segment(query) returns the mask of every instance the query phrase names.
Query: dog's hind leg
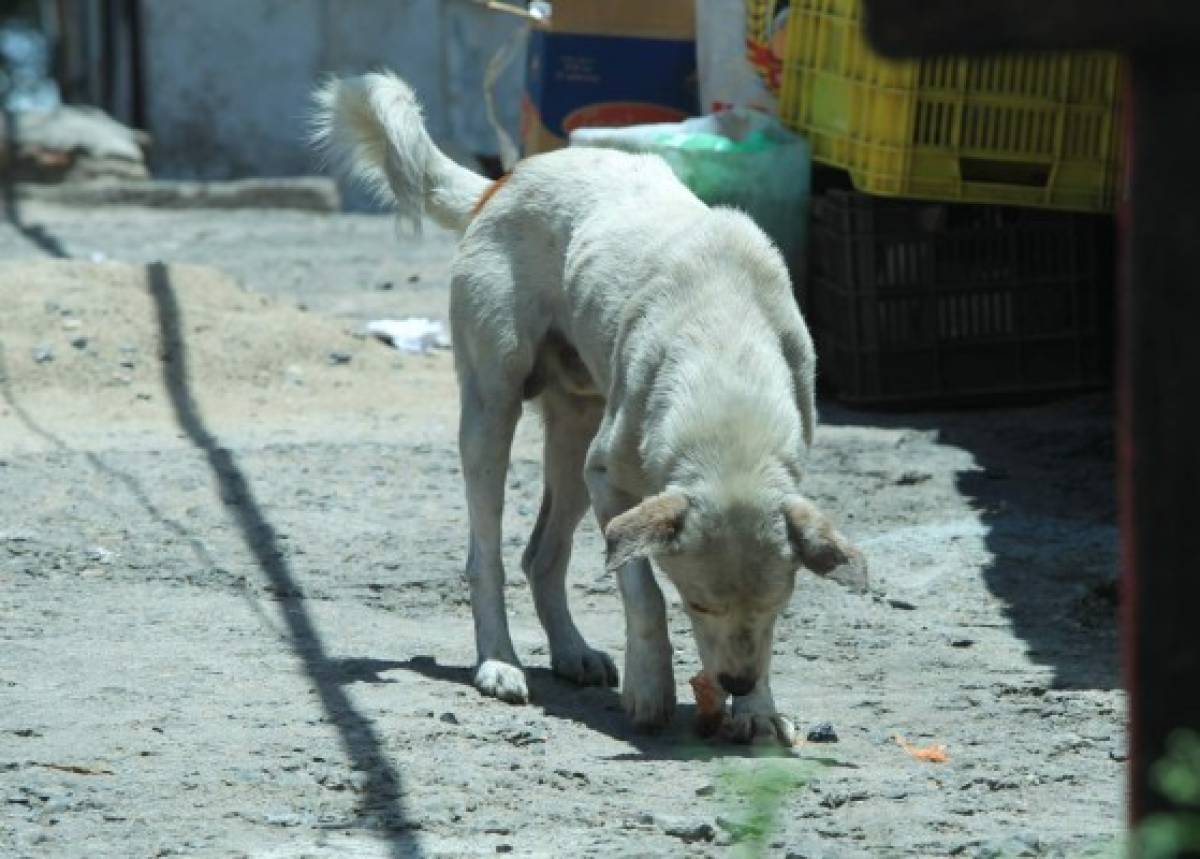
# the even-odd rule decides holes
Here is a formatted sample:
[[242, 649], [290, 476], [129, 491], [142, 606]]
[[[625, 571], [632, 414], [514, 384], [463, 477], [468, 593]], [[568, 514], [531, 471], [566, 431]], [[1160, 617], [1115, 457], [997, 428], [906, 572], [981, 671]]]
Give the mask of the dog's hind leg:
[[550, 388], [541, 397], [545, 435], [544, 458], [544, 492], [539, 516], [522, 560], [522, 566], [529, 580], [538, 616], [548, 636], [554, 673], [582, 685], [616, 686], [618, 678], [615, 665], [609, 656], [588, 646], [571, 618], [565, 584], [575, 529], [589, 507], [589, 498], [583, 474], [588, 445], [602, 417], [603, 402], [596, 398], [573, 396]]
[[470, 532], [466, 575], [469, 584], [478, 655], [475, 685], [483, 693], [511, 703], [523, 703], [528, 700], [527, 683], [512, 644], [506, 617], [501, 525], [506, 477], [512, 440], [521, 409], [519, 391], [510, 391], [500, 385], [488, 384], [460, 363], [461, 410], [459, 440], [467, 498]]

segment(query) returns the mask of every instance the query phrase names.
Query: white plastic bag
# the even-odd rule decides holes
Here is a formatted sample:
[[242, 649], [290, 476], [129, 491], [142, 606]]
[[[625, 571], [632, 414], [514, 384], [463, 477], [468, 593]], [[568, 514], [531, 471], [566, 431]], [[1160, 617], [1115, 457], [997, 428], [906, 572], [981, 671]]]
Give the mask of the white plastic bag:
[[811, 185], [810, 147], [805, 139], [784, 127], [777, 119], [755, 110], [737, 109], [679, 122], [615, 128], [581, 128], [571, 132], [571, 146], [591, 146], [659, 155], [698, 197], [711, 205], [727, 205], [743, 210], [771, 237], [789, 262], [795, 264], [806, 247]]

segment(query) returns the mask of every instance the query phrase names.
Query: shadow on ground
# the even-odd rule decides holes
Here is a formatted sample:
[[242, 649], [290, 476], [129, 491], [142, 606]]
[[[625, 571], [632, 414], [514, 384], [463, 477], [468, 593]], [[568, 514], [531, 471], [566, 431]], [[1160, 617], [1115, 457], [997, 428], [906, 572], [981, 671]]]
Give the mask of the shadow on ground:
[[832, 403], [822, 403], [822, 422], [833, 425], [887, 427], [936, 432], [939, 443], [964, 449], [973, 456], [977, 468], [957, 474], [957, 487], [986, 528], [985, 545], [992, 558], [981, 573], [989, 590], [1003, 601], [1013, 634], [1025, 642], [1030, 660], [1053, 669], [1056, 689], [1113, 689], [1120, 685], [1117, 645], [1117, 555], [1112, 401], [1107, 395], [1091, 395], [1056, 403], [1001, 410], [903, 413], [855, 410]]
[[[617, 761], [708, 760], [737, 757], [757, 758], [770, 757], [795, 758], [828, 767], [854, 768], [854, 764], [771, 745], [741, 745], [702, 740], [693, 731], [696, 714], [695, 704], [680, 703], [671, 726], [659, 732], [649, 733], [635, 730], [624, 713], [619, 694], [615, 689], [595, 687], [579, 687], [557, 677], [548, 669], [540, 667], [525, 667], [533, 707], [553, 718], [569, 720], [632, 747], [632, 751], [613, 755], [608, 759]], [[428, 679], [472, 687], [473, 668], [441, 665], [433, 657], [424, 655], [388, 665], [414, 672]]]
[[368, 776], [357, 811], [365, 824], [387, 833], [389, 849], [397, 859], [421, 854], [401, 797], [403, 789], [399, 772], [384, 753], [382, 743], [371, 721], [356, 709], [343, 688], [345, 684], [377, 678], [381, 664], [371, 660], [336, 659], [330, 656], [308, 611], [271, 523], [265, 518], [248, 481], [233, 455], [206, 427], [190, 390], [186, 345], [183, 338], [179, 307], [166, 267], [160, 263], [147, 266], [147, 285], [154, 302], [161, 334], [163, 381], [178, 423], [189, 440], [204, 454], [219, 486], [219, 495], [238, 527], [246, 545], [276, 598], [285, 638], [311, 680], [327, 717], [336, 728], [352, 767]]

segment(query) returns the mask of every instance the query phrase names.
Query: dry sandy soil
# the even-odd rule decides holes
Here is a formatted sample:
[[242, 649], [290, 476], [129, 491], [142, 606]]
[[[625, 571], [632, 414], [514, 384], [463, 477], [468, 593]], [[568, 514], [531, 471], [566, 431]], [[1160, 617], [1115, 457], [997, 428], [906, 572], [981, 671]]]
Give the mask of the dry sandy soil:
[[[555, 679], [517, 562], [540, 497], [539, 426], [523, 421], [511, 471], [507, 524], [513, 633], [530, 673], [534, 704], [517, 708], [479, 697], [469, 685], [474, 646], [463, 580], [465, 517], [455, 440], [456, 399], [449, 355], [407, 356], [353, 333], [368, 316], [445, 313], [450, 237], [431, 228], [421, 241], [398, 241], [388, 218], [284, 212], [165, 212], [134, 208], [74, 210], [29, 206], [0, 229], [0, 856], [24, 857], [198, 857], [615, 856], [975, 857], [1107, 855], [1122, 824], [1124, 747], [1114, 628], [1116, 541], [1112, 496], [1110, 402], [1099, 396], [1004, 411], [908, 414], [860, 412], [825, 403], [808, 492], [837, 516], [870, 557], [877, 594], [861, 598], [806, 575], [776, 636], [776, 698], [804, 729], [829, 721], [840, 739], [776, 754], [695, 740], [686, 705], [669, 733], [644, 737], [629, 730], [614, 690], [578, 690]], [[622, 660], [621, 607], [590, 522], [577, 540], [571, 596], [584, 634]], [[671, 604], [680, 698], [698, 664], [683, 614]], [[897, 734], [917, 745], [944, 744], [949, 762], [919, 762], [895, 744]]]

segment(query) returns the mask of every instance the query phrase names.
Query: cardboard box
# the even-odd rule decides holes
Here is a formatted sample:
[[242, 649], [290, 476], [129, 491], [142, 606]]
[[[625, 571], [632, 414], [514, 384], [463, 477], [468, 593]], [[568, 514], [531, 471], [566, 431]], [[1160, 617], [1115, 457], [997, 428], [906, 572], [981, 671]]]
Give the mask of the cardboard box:
[[587, 126], [610, 127], [681, 120], [697, 113], [697, 91], [694, 0], [556, 0], [550, 21], [533, 26], [528, 47], [526, 85], [522, 108], [521, 138], [525, 156], [565, 146], [571, 129]]

